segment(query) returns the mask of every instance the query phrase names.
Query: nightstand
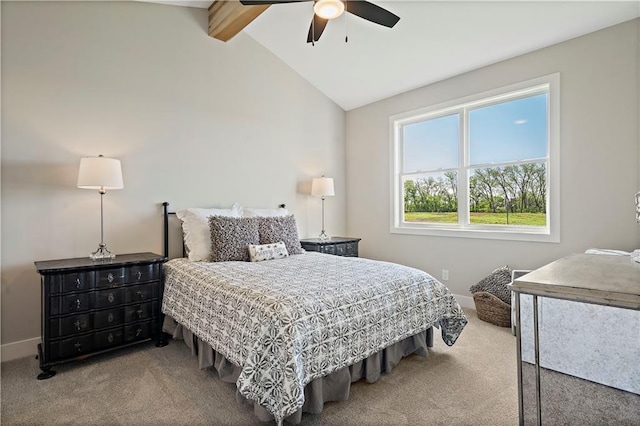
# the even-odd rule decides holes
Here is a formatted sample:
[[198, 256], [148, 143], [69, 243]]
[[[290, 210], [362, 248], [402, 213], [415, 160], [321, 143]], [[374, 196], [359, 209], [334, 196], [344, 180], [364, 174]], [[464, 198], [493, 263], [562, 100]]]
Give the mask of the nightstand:
[[94, 261], [88, 257], [34, 262], [41, 277], [42, 312], [42, 343], [37, 346], [41, 372], [37, 379], [46, 379], [55, 375], [52, 366], [147, 341], [157, 338], [157, 346], [167, 345], [161, 332], [162, 264], [167, 258], [153, 253], [120, 254], [114, 259]]
[[358, 244], [361, 238], [333, 237], [325, 240], [321, 240], [317, 238], [301, 239], [300, 242], [303, 248], [308, 251], [313, 251], [341, 256], [352, 257], [358, 257]]

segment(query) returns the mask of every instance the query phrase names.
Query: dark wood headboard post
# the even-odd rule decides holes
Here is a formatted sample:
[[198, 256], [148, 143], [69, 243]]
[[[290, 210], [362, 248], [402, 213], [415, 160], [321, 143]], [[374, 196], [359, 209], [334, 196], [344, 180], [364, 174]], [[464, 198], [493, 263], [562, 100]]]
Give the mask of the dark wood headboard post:
[[168, 260], [169, 254], [169, 247], [168, 224], [168, 208], [169, 204], [168, 202], [164, 202], [162, 203], [163, 207], [163, 223], [164, 231], [163, 235], [164, 239], [164, 255]]

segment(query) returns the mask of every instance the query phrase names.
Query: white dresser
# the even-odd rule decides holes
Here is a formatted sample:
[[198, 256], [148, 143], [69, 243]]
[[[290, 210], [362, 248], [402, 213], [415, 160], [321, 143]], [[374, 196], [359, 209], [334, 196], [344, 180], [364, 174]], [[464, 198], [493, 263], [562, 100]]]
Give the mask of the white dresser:
[[[535, 365], [535, 394], [538, 425], [541, 423], [541, 415], [540, 368], [576, 377], [635, 394], [640, 394], [640, 263], [635, 262], [628, 256], [577, 254], [560, 259], [513, 281], [512, 288], [516, 295], [516, 326], [518, 337], [518, 347], [520, 420], [523, 424], [523, 386], [522, 368], [529, 363]], [[534, 315], [533, 305], [537, 305], [537, 319]]]

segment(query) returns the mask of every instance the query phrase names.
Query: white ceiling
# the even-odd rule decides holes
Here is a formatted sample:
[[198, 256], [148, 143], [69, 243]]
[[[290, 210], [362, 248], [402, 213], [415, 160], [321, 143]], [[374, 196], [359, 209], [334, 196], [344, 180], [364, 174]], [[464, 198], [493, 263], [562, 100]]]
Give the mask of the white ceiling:
[[[393, 29], [373, 24], [348, 13], [329, 23], [320, 40], [313, 46], [305, 42], [312, 15], [312, 2], [273, 5], [244, 30], [344, 109], [348, 110], [490, 64], [626, 21], [640, 16], [640, 0], [614, 1], [496, 1], [373, 1], [374, 3], [391, 11], [402, 18]], [[207, 2], [190, 2], [192, 6], [207, 6]], [[346, 32], [350, 41], [344, 43]]]

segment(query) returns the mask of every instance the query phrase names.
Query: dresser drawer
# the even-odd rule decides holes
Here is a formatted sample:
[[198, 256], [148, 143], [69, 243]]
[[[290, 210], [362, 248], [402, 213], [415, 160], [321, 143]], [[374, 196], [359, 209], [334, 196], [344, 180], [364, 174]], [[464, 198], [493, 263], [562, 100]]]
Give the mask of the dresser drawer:
[[336, 245], [334, 244], [328, 244], [326, 245], [321, 247], [320, 252], [330, 254], [336, 254]]
[[81, 315], [77, 315], [50, 320], [50, 336], [53, 338], [61, 337], [76, 334], [83, 333], [92, 329], [92, 316], [89, 314], [83, 314]]
[[[50, 347], [50, 356], [52, 360], [66, 358], [81, 355], [99, 349], [121, 345], [124, 343], [124, 329], [120, 327], [110, 329], [93, 333], [70, 338], [52, 341]], [[146, 337], [132, 337], [131, 341], [144, 339], [149, 337], [150, 325], [143, 324], [131, 331], [135, 336], [136, 332], [140, 336], [148, 336]]]
[[115, 346], [123, 344], [123, 338], [124, 334], [122, 328], [116, 328], [114, 329], [96, 332], [94, 336], [94, 346], [96, 349], [107, 348], [105, 347]]
[[[78, 315], [54, 318], [49, 321], [49, 337], [54, 338], [63, 337], [75, 334], [81, 334], [93, 330], [118, 326], [124, 324], [124, 307], [115, 309], [100, 311]], [[147, 319], [145, 317], [140, 319]]]
[[126, 273], [126, 282], [136, 284], [155, 280], [159, 280], [160, 276], [160, 265], [156, 264], [152, 264], [150, 265], [138, 265], [127, 268]]
[[89, 290], [94, 287], [95, 279], [95, 275], [93, 271], [85, 271], [81, 272], [77, 272], [64, 274], [46, 276], [46, 283], [50, 294], [55, 294], [63, 292], [74, 292], [78, 291]]
[[121, 285], [125, 283], [125, 267], [120, 268], [108, 269], [96, 271], [96, 287], [100, 288], [109, 287], [116, 287]]
[[125, 334], [125, 342], [131, 342], [150, 338], [152, 336], [152, 332], [151, 321], [146, 321], [142, 322], [136, 323], [124, 326]]
[[333, 237], [327, 240], [321, 240], [316, 238], [312, 239], [304, 239], [300, 240], [301, 246], [308, 251], [316, 251], [322, 253], [348, 257], [358, 257], [358, 246], [360, 238]]
[[125, 287], [115, 288], [104, 290], [97, 291], [93, 293], [94, 301], [92, 307], [96, 309], [106, 308], [123, 304], [125, 300]]
[[125, 288], [123, 287], [84, 293], [76, 293], [60, 296], [50, 297], [50, 315], [54, 316], [87, 311], [91, 309], [99, 309], [117, 306], [125, 303]]
[[356, 242], [349, 242], [351, 243], [346, 243], [346, 247], [345, 256], [352, 257], [358, 257], [358, 243]]
[[60, 340], [52, 341], [50, 345], [50, 352], [49, 357], [53, 360], [81, 355], [92, 351], [94, 348], [93, 342], [94, 338], [93, 334], [88, 334]]
[[158, 282], [143, 285], [131, 286], [126, 287], [126, 303], [137, 302], [142, 302], [150, 300], [158, 297]]
[[111, 327], [123, 324], [124, 322], [124, 307], [113, 309], [98, 311], [93, 314], [94, 316], [93, 325], [94, 329], [98, 329]]
[[79, 293], [52, 297], [50, 297], [50, 314], [53, 315], [67, 314], [72, 313], [88, 311], [89, 310], [92, 293]]
[[61, 275], [62, 280], [62, 292], [69, 292], [76, 291], [89, 290], [94, 287], [95, 275], [93, 271], [88, 272], [81, 272]]
[[151, 319], [153, 317], [157, 316], [156, 307], [157, 303], [148, 302], [142, 304], [126, 306], [124, 309], [124, 321], [128, 323], [136, 321]]

